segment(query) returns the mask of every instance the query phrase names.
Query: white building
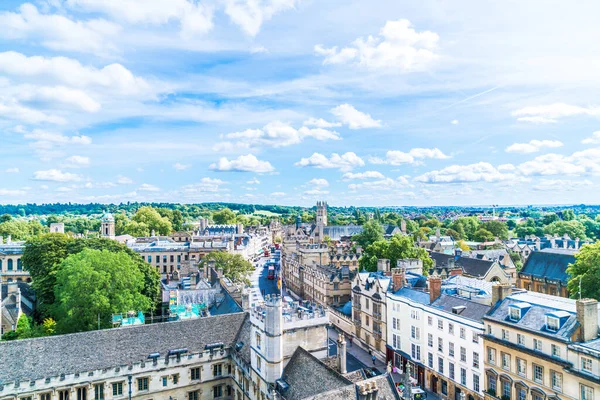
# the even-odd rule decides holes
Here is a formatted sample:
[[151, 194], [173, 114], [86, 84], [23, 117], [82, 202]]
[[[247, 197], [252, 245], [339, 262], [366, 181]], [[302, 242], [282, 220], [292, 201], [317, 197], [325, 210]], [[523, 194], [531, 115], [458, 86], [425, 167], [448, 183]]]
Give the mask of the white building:
[[434, 276], [429, 278], [429, 293], [407, 286], [387, 294], [387, 339], [387, 359], [397, 367], [405, 369], [409, 363], [413, 377], [417, 384], [446, 398], [459, 399], [461, 393], [465, 393], [467, 399], [483, 399], [483, 340], [478, 336], [484, 333], [484, 326], [481, 319], [491, 307], [479, 301], [473, 301], [460, 294], [464, 293], [453, 285], [447, 289], [442, 289], [442, 279]]

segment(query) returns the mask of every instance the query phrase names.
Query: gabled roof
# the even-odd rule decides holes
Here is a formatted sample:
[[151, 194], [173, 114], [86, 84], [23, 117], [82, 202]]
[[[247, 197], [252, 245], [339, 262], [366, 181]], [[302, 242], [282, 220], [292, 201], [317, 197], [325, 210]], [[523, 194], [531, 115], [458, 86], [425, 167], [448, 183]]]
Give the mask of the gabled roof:
[[492, 267], [496, 261], [485, 260], [473, 258], [464, 257], [460, 257], [456, 264], [461, 267], [462, 267], [465, 274], [476, 277], [482, 277], [486, 276], [488, 272]]
[[569, 279], [569, 276], [566, 271], [569, 265], [570, 264], [575, 262], [575, 257], [573, 252], [555, 249], [545, 249], [540, 251], [532, 252], [527, 260], [520, 273], [540, 278], [546, 278], [550, 280], [555, 280], [563, 282], [566, 285]]
[[287, 400], [297, 400], [310, 398], [331, 391], [354, 387], [353, 383], [332, 369], [328, 367], [307, 351], [301, 347], [298, 347], [284, 369], [282, 379], [287, 383], [288, 387], [282, 394], [283, 398]]
[[220, 342], [227, 346], [233, 346], [240, 330], [247, 317], [246, 312], [189, 320], [111, 329], [14, 341], [0, 342], [0, 384], [12, 381], [36, 380], [48, 377], [107, 368], [146, 360], [149, 354], [158, 352], [163, 356], [171, 349], [187, 348], [190, 353], [203, 352], [205, 345]]

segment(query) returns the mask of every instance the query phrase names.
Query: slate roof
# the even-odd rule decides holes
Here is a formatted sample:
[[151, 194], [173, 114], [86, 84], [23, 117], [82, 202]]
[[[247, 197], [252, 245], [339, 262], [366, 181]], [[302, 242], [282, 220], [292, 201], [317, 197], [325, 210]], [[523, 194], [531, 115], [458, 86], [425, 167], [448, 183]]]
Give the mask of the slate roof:
[[406, 287], [404, 287], [394, 292], [394, 295], [404, 297], [416, 302], [427, 305], [430, 304], [430, 294], [427, 292], [416, 290]]
[[363, 227], [356, 225], [348, 225], [344, 226], [323, 226], [323, 234], [330, 237], [332, 240], [337, 241], [341, 240], [342, 237], [350, 237], [360, 233], [363, 231]]
[[307, 351], [299, 346], [284, 369], [282, 378], [289, 386], [282, 395], [285, 400], [296, 400], [312, 398], [329, 398], [333, 399], [342, 397], [323, 397], [322, 394], [332, 391], [349, 388], [355, 389], [353, 383], [335, 371], [328, 367]]
[[457, 265], [462, 267], [465, 274], [476, 277], [481, 277], [485, 276], [492, 267], [495, 261], [483, 260], [475, 258], [462, 257], [457, 261]]
[[251, 342], [251, 326], [250, 319], [246, 318], [242, 325], [242, 326], [235, 341], [236, 344], [241, 343], [243, 346], [238, 352], [241, 358], [249, 365], [251, 364], [251, 352], [250, 348]]
[[16, 380], [22, 381], [107, 368], [146, 360], [149, 354], [157, 352], [164, 356], [168, 350], [186, 348], [191, 353], [204, 351], [204, 345], [221, 342], [228, 346], [232, 346], [247, 317], [246, 313], [233, 314], [189, 320], [111, 329], [96, 331], [5, 342], [0, 342], [0, 384]]
[[531, 276], [541, 278], [545, 277], [550, 280], [555, 280], [560, 281], [566, 285], [569, 279], [569, 275], [567, 274], [566, 270], [570, 264], [575, 262], [574, 252], [572, 251], [556, 249], [545, 249], [540, 251], [532, 252], [528, 258], [520, 273]]
[[430, 305], [436, 308], [451, 313], [454, 307], [463, 306], [467, 307], [458, 315], [461, 317], [469, 319], [478, 322], [480, 322], [484, 315], [490, 310], [490, 306], [482, 304], [459, 297], [445, 294], [443, 294]]

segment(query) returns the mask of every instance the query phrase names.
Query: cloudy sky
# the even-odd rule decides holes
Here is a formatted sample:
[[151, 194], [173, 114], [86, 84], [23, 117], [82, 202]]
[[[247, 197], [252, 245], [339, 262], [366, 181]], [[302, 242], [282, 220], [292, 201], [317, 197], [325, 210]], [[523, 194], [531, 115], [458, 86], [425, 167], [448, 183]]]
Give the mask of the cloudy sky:
[[44, 0], [27, 2], [4, 0], [0, 2], [0, 203], [157, 201], [190, 202], [219, 201], [308, 205], [321, 198], [335, 205], [453, 205], [598, 203], [600, 166], [600, 29], [596, 28], [600, 5], [597, 1], [500, 1], [294, 0]]

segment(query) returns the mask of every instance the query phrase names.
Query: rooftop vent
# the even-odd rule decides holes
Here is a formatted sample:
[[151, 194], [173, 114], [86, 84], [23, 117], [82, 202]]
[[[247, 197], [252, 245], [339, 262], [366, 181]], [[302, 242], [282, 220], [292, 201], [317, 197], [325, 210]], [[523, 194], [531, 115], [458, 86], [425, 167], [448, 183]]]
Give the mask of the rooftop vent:
[[456, 306], [452, 308], [452, 313], [455, 314], [460, 315], [466, 308], [466, 306]]

